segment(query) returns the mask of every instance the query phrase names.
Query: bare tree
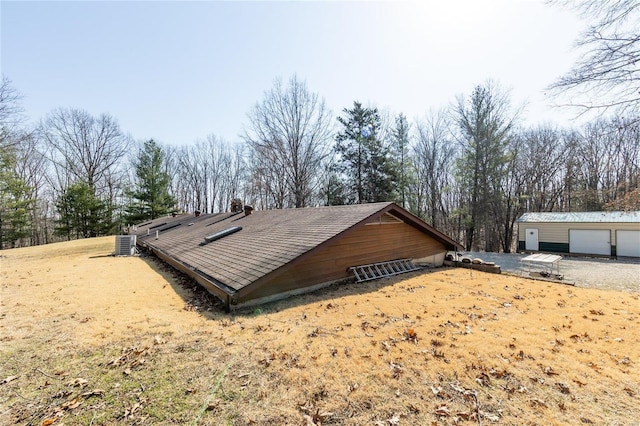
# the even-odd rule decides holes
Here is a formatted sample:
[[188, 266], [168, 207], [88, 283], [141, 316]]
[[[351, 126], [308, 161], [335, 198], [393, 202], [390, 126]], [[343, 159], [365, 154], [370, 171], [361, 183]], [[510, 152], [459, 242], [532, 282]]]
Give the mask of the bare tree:
[[[171, 145], [164, 146], [165, 151], [164, 164], [165, 169], [163, 170], [170, 176], [169, 191], [176, 199], [178, 208], [184, 211], [188, 211], [186, 199], [186, 193], [182, 179], [182, 173], [179, 160], [181, 153], [181, 148]], [[131, 182], [133, 178], [131, 177]]]
[[244, 145], [239, 143], [231, 145], [225, 145], [222, 162], [224, 164], [218, 201], [218, 211], [226, 211], [228, 210], [232, 200], [237, 198], [246, 199], [246, 189], [243, 184], [246, 180], [247, 174], [245, 157], [244, 152]]
[[50, 149], [50, 159], [63, 175], [68, 175], [71, 180], [83, 180], [92, 188], [97, 191], [105, 190], [107, 186], [105, 178], [127, 152], [130, 141], [129, 137], [122, 132], [115, 118], [107, 114], [103, 114], [98, 117], [94, 117], [87, 112], [82, 110], [61, 108], [53, 111], [42, 122], [42, 134]]
[[607, 122], [610, 129], [611, 129], [608, 147], [608, 153], [609, 159], [605, 173], [605, 185], [607, 189], [605, 200], [605, 204], [611, 203], [618, 199], [623, 198], [629, 193], [637, 189], [640, 185], [639, 177], [640, 175], [640, 117], [634, 117], [636, 118], [616, 117]]
[[[262, 101], [256, 104], [249, 113], [250, 127], [244, 131], [244, 138], [252, 152], [254, 168], [254, 173], [269, 173], [268, 179], [275, 182], [280, 174], [284, 180], [286, 194], [279, 194], [283, 188], [280, 184], [275, 185], [278, 200], [275, 204], [284, 206], [286, 198], [291, 197], [291, 203], [296, 207], [303, 207], [307, 205], [320, 184], [319, 176], [323, 160], [329, 152], [328, 143], [331, 137], [331, 114], [317, 94], [309, 92], [305, 82], [293, 75], [285, 88], [279, 78], [275, 80], [273, 88], [266, 92]], [[257, 175], [253, 178], [260, 180], [261, 176]]]
[[248, 162], [251, 170], [248, 184], [249, 190], [249, 201], [254, 204], [260, 209], [279, 209], [292, 206], [290, 200], [291, 196], [284, 171], [285, 164], [280, 157], [266, 155], [269, 153], [252, 150], [250, 149]]
[[524, 210], [529, 211], [553, 211], [560, 208], [559, 200], [564, 189], [563, 173], [574, 164], [574, 152], [567, 147], [561, 133], [557, 130], [548, 126], [540, 126], [520, 131], [516, 137], [517, 155], [517, 168], [525, 179], [524, 198]]
[[197, 210], [206, 212], [206, 173], [202, 160], [201, 155], [195, 146], [183, 146], [178, 151], [177, 156], [178, 172], [180, 189], [179, 191], [180, 195], [177, 197], [181, 207], [187, 211], [193, 211]]
[[638, 180], [640, 152], [640, 144], [638, 140], [640, 121], [636, 119], [634, 123], [619, 124], [620, 119], [607, 120], [603, 119], [597, 119], [587, 124], [578, 135], [573, 146], [577, 156], [576, 187], [575, 191], [579, 198], [579, 203], [574, 203], [574, 207], [580, 210], [600, 210], [606, 205], [623, 196], [628, 192], [638, 187]]
[[416, 172], [416, 185], [412, 192], [415, 199], [416, 214], [423, 217], [434, 226], [440, 229], [448, 228], [446, 224], [451, 212], [450, 207], [446, 204], [448, 199], [446, 192], [451, 190], [453, 182], [452, 170], [455, 159], [456, 150], [451, 135], [451, 125], [448, 119], [448, 115], [443, 111], [429, 113], [425, 120], [417, 123], [417, 140], [414, 150], [413, 155]]
[[239, 144], [232, 145], [212, 133], [203, 140], [198, 141], [193, 145], [178, 147], [165, 147], [165, 171], [171, 176], [170, 193], [176, 198], [179, 208], [184, 211], [193, 211], [198, 210], [204, 213], [228, 211], [230, 207], [231, 199], [244, 197], [244, 189], [245, 163], [243, 145]]
[[27, 198], [33, 200], [29, 211], [31, 226], [30, 245], [38, 245], [47, 242], [51, 231], [47, 226], [46, 213], [46, 166], [47, 168], [46, 158], [41, 154], [41, 150], [35, 132], [24, 133], [15, 146], [15, 175], [22, 181], [26, 183], [28, 189]]
[[551, 86], [556, 94], [575, 95], [565, 105], [579, 108], [584, 112], [595, 109], [605, 111], [611, 108], [620, 108], [624, 111], [637, 110], [640, 105], [640, 2], [636, 0], [585, 0], [579, 1], [557, 0], [550, 3], [572, 8], [584, 17], [595, 20], [576, 43], [576, 47], [582, 54], [572, 69]]
[[505, 253], [510, 253], [514, 246], [514, 238], [516, 231], [515, 223], [518, 218], [525, 210], [524, 193], [526, 186], [526, 175], [521, 168], [521, 151], [524, 145], [523, 139], [514, 134], [509, 139], [509, 143], [506, 148], [507, 154], [503, 162], [498, 165], [500, 179], [495, 179], [493, 185], [497, 195], [493, 197], [490, 206], [490, 213], [492, 217], [492, 229], [500, 244], [500, 249]]
[[574, 129], [570, 129], [562, 132], [562, 142], [567, 154], [561, 170], [561, 182], [562, 189], [557, 204], [557, 211], [581, 211], [575, 208], [581, 204], [581, 190], [580, 186], [581, 180], [580, 175], [581, 165], [581, 161], [578, 153], [581, 135]]
[[0, 148], [5, 148], [9, 145], [17, 143], [14, 133], [22, 122], [24, 118], [22, 114], [23, 110], [22, 106], [20, 102], [22, 97], [18, 91], [13, 87], [10, 80], [3, 75], [0, 81]]

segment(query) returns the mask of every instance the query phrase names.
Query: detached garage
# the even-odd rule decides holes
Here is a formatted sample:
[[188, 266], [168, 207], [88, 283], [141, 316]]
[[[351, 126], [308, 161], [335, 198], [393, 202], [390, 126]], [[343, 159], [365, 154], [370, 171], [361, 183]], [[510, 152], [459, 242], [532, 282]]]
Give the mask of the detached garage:
[[631, 212], [586, 212], [564, 213], [545, 212], [541, 213], [525, 213], [518, 220], [518, 250], [524, 252], [551, 252], [608, 256], [633, 257], [640, 257], [640, 210]]

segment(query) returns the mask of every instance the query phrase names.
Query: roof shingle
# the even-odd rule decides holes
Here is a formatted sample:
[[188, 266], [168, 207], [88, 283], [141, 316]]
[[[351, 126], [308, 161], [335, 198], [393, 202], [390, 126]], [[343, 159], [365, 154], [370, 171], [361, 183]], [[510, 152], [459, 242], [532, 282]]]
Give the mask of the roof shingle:
[[[190, 215], [173, 218], [156, 219], [152, 224], [138, 228], [137, 233], [141, 242], [202, 272], [237, 291], [265, 275], [279, 268], [319, 245], [380, 211], [393, 203], [372, 203], [356, 205], [261, 211], [255, 211], [249, 216], [228, 213], [213, 215], [203, 215], [198, 218]], [[241, 226], [242, 230], [204, 245], [204, 237], [234, 226]], [[161, 231], [156, 241], [154, 231], [147, 237], [146, 232], [147, 228], [163, 222], [168, 222], [164, 227], [181, 222], [165, 233]]]

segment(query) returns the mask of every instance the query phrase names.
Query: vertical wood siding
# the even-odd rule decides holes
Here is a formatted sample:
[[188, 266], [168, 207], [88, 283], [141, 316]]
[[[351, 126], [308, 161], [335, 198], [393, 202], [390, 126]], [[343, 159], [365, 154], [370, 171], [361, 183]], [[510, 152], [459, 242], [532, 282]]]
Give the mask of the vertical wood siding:
[[422, 258], [447, 251], [445, 246], [427, 235], [404, 223], [385, 223], [380, 225], [367, 225], [324, 247], [308, 258], [275, 277], [255, 291], [250, 293], [240, 302], [287, 291], [297, 288], [305, 287], [349, 277], [351, 273], [347, 268], [359, 265], [403, 258]]

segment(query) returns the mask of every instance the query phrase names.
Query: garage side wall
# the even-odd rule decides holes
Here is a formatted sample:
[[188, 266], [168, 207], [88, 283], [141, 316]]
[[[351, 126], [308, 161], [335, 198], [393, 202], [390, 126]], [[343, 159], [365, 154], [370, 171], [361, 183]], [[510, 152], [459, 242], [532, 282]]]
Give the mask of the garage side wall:
[[609, 230], [611, 233], [611, 256], [616, 256], [616, 230], [640, 230], [639, 223], [605, 223], [593, 222], [589, 223], [577, 222], [566, 223], [560, 222], [534, 223], [536, 222], [522, 222], [518, 224], [518, 251], [525, 251], [526, 229], [538, 229], [539, 251], [548, 252], [569, 253], [569, 230]]
[[526, 229], [538, 229], [539, 250], [546, 252], [554, 252], [569, 253], [568, 229], [575, 224], [563, 223], [538, 223], [526, 222], [518, 224], [518, 250], [525, 250]]
[[420, 258], [447, 253], [444, 245], [411, 226], [404, 223], [385, 223], [377, 225], [364, 225], [342, 238], [336, 240], [319, 249], [310, 257], [288, 268], [268, 282], [238, 301], [240, 303], [253, 299], [266, 297], [306, 287], [310, 287], [323, 283], [328, 283], [353, 276], [348, 267], [403, 258]]

